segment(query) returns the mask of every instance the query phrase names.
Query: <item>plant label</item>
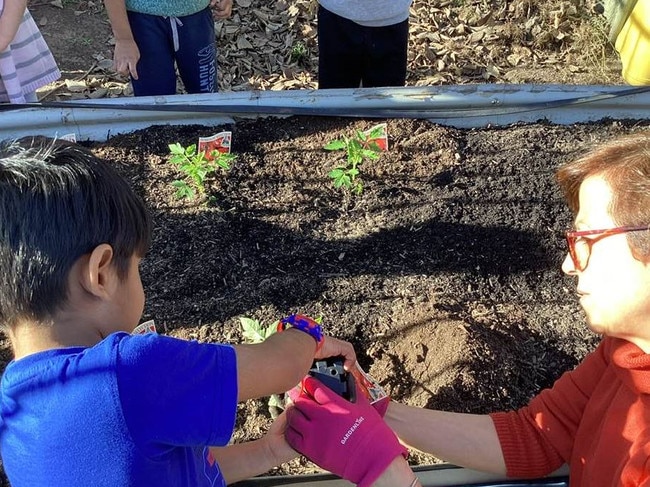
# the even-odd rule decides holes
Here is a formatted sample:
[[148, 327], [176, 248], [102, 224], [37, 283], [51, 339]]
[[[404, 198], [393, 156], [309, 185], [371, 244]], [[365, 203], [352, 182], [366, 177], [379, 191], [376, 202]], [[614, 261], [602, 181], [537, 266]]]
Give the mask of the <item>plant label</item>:
[[357, 362], [356, 367], [349, 372], [354, 378], [360, 390], [367, 398], [371, 404], [380, 403], [383, 401], [388, 401], [389, 397], [385, 390], [380, 386], [378, 382], [362, 369]]
[[76, 143], [76, 134], [74, 133], [70, 133], [58, 137], [59, 139], [68, 141], [74, 143]]
[[224, 131], [208, 137], [199, 137], [198, 148], [198, 152], [204, 152], [205, 156], [207, 160], [212, 160], [215, 158], [211, 155], [215, 151], [222, 153], [231, 153], [231, 141], [232, 133], [229, 131]]
[[157, 333], [155, 324], [154, 320], [149, 320], [145, 322], [140, 324], [134, 329], [132, 333], [133, 335], [142, 334], [153, 333]]
[[387, 127], [387, 123], [380, 123], [363, 132], [365, 136], [369, 137], [368, 142], [375, 142], [382, 151], [388, 151]]

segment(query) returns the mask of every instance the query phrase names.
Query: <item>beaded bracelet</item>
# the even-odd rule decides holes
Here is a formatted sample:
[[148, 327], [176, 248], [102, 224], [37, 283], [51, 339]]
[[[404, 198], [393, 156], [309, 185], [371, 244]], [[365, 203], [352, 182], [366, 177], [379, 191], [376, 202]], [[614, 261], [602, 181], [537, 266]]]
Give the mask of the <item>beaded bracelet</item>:
[[283, 331], [289, 326], [309, 334], [316, 340], [317, 344], [316, 351], [320, 350], [324, 342], [324, 337], [322, 331], [321, 325], [311, 318], [304, 315], [294, 314], [279, 320], [277, 327], [277, 331]]

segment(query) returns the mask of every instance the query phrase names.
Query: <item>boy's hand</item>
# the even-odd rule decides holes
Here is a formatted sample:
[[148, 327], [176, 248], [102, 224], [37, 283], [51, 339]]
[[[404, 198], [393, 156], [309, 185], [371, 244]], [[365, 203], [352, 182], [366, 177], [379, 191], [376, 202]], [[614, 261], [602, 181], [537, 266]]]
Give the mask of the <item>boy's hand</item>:
[[292, 449], [285, 438], [285, 432], [287, 425], [287, 413], [285, 411], [274, 420], [264, 438], [267, 449], [267, 453], [272, 462], [272, 465], [279, 465], [289, 461], [299, 456], [299, 453]]
[[229, 18], [232, 12], [232, 0], [210, 0], [210, 7], [212, 10], [214, 20]]
[[334, 338], [330, 336], [323, 336], [323, 344], [317, 351], [314, 358], [317, 359], [321, 359], [338, 356], [343, 356], [345, 360], [344, 363], [344, 367], [346, 370], [350, 370], [354, 367], [356, 360], [356, 355], [354, 349], [351, 344], [345, 341]]
[[139, 50], [134, 40], [130, 40], [116, 40], [114, 52], [114, 67], [115, 71], [123, 75], [129, 75], [138, 80], [137, 63], [140, 57]]
[[288, 443], [316, 464], [362, 487], [369, 487], [399, 455], [406, 456], [407, 451], [361, 392], [357, 393], [357, 403], [351, 403], [338, 395], [313, 377], [306, 377], [302, 384], [302, 393], [295, 397], [293, 406], [286, 411], [288, 423], [285, 434]]

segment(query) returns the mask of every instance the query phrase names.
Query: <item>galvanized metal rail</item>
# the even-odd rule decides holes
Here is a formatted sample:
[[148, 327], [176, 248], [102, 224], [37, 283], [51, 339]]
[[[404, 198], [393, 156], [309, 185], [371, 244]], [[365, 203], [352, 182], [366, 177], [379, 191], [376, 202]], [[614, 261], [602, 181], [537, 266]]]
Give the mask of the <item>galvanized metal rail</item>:
[[598, 121], [604, 119], [645, 119], [650, 116], [650, 87], [566, 85], [530, 85], [477, 84], [429, 87], [363, 88], [358, 89], [231, 92], [196, 95], [178, 95], [159, 97], [122, 98], [13, 105], [0, 105], [0, 140], [30, 135], [61, 136], [73, 132], [79, 140], [105, 140], [116, 133], [125, 133], [157, 124], [188, 124], [221, 125], [243, 118], [301, 115], [370, 118], [412, 118], [427, 119], [435, 123], [462, 128], [505, 125], [543, 121], [559, 124], [567, 124]]

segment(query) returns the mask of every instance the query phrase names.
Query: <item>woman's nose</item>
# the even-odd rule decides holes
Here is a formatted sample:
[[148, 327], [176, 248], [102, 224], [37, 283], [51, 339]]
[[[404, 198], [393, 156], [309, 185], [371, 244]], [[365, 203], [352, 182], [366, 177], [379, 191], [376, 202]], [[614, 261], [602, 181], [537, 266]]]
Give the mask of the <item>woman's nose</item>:
[[578, 271], [575, 267], [573, 260], [570, 255], [571, 254], [567, 253], [563, 262], [561, 268], [564, 273], [568, 275], [576, 275]]

